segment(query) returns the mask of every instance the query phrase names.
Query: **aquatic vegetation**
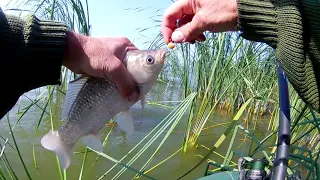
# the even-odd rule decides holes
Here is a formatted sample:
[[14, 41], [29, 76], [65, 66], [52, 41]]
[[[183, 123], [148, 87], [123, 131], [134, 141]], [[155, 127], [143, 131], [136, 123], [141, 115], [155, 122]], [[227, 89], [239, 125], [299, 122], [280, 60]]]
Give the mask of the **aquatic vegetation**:
[[[212, 172], [220, 171], [222, 167], [234, 169], [238, 158], [243, 157], [249, 160], [256, 157], [265, 157], [271, 166], [276, 148], [279, 113], [278, 94], [278, 84], [276, 74], [276, 67], [274, 63], [275, 54], [273, 50], [262, 43], [246, 41], [235, 32], [224, 33], [206, 34], [207, 41], [193, 44], [175, 44], [174, 49], [169, 49], [164, 70], [160, 73], [159, 84], [165, 87], [164, 93], [171, 93], [159, 101], [149, 100], [146, 105], [154, 108], [169, 111], [166, 115], [140, 139], [122, 157], [115, 157], [107, 153], [99, 153], [87, 147], [78, 148], [76, 154], [83, 157], [76, 174], [68, 170], [62, 171], [56, 158], [57, 169], [51, 171], [58, 171], [60, 179], [66, 180], [71, 177], [82, 179], [91, 173], [91, 168], [96, 168], [101, 159], [114, 163], [108, 167], [102, 167], [101, 174], [95, 178], [100, 179], [106, 178], [117, 179], [123, 177], [125, 173], [133, 179], [156, 179], [154, 174], [161, 167], [166, 168], [173, 160], [185, 157], [194, 164], [187, 166], [182, 159], [180, 163], [186, 166], [176, 174], [172, 174], [172, 179], [192, 174], [193, 170], [198, 169], [208, 160], [218, 166]], [[1, 132], [0, 179], [31, 179], [44, 172], [43, 167], [38, 163], [43, 156], [38, 148], [39, 135], [44, 133], [43, 126], [49, 126], [52, 130], [64, 123], [59, 121], [60, 107], [65, 95], [67, 83], [77, 76], [64, 67], [62, 71], [62, 77], [63, 81], [61, 86], [48, 86], [37, 89], [22, 96], [14, 109], [2, 120], [1, 125], [8, 127], [9, 132]], [[289, 84], [289, 89], [291, 108], [291, 146], [288, 172], [292, 173], [295, 169], [300, 169], [305, 177], [315, 178], [319, 176], [319, 167], [317, 163], [320, 152], [319, 135], [319, 115], [304, 103]], [[10, 7], [14, 7], [8, 12], [22, 13], [27, 7], [42, 18], [66, 21], [72, 29], [90, 36], [90, 27], [88, 1], [72, 0], [65, 1], [59, 0], [36, 1], [28, 0], [12, 0]], [[15, 130], [26, 119], [28, 114], [37, 120], [29, 126], [34, 131], [30, 137], [29, 147], [32, 152], [22, 152]], [[165, 149], [170, 138], [174, 138], [173, 133], [180, 133], [182, 137], [176, 141], [177, 147], [174, 151], [166, 153], [160, 150]], [[167, 48], [160, 33], [155, 38], [146, 43], [148, 48]], [[104, 136], [103, 147], [109, 150], [112, 134], [115, 130], [116, 125], [106, 129]], [[213, 118], [219, 114], [225, 114], [228, 120], [224, 122], [213, 122]], [[32, 155], [33, 167], [27, 167], [25, 157]], [[7, 156], [13, 153], [18, 156], [19, 162], [12, 162]], [[174, 91], [166, 91], [171, 84], [175, 85], [176, 89], [181, 89], [182, 93]], [[204, 169], [200, 169], [201, 174], [194, 174], [194, 178], [202, 176]], [[178, 100], [171, 98], [173, 93]], [[147, 31], [147, 27], [140, 31]], [[35, 107], [41, 111], [34, 111]], [[16, 174], [17, 171], [25, 173]], [[204, 140], [204, 136], [209, 137]]]

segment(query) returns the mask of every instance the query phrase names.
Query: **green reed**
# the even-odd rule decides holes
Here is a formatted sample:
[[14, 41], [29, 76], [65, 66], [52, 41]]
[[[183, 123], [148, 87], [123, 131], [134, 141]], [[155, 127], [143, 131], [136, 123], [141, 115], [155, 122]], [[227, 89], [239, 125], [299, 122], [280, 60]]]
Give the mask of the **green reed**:
[[[187, 121], [183, 151], [185, 152], [188, 144], [195, 146], [200, 135], [213, 111], [226, 111], [231, 114], [237, 113], [240, 107], [244, 102], [253, 97], [258, 97], [246, 108], [242, 124], [254, 131], [258, 119], [264, 117], [269, 118], [269, 125], [265, 132], [268, 139], [277, 135], [279, 113], [277, 76], [274, 62], [275, 58], [274, 50], [262, 43], [258, 43], [247, 41], [239, 37], [237, 33], [218, 33], [216, 34], [207, 34], [207, 41], [193, 45], [189, 44], [182, 44], [177, 46], [172, 55], [168, 57], [167, 63], [172, 65], [169, 70], [165, 71], [171, 73], [173, 77], [178, 77], [177, 79], [173, 79], [168, 76], [167, 81], [174, 81], [179, 83], [185, 94], [196, 91], [198, 94], [191, 110], [189, 119]], [[299, 97], [290, 84], [289, 85], [291, 112], [292, 136], [291, 141], [294, 145], [301, 139], [306, 138], [311, 140], [298, 145], [304, 147], [310, 142], [316, 143], [311, 145], [314, 154], [319, 153], [319, 145], [315, 140], [319, 131], [317, 118], [318, 114], [308, 108]], [[276, 148], [275, 145], [270, 153], [275, 153]], [[300, 126], [295, 125], [300, 122], [305, 122]], [[273, 138], [274, 144], [278, 138]], [[251, 140], [250, 147], [253, 145]]]

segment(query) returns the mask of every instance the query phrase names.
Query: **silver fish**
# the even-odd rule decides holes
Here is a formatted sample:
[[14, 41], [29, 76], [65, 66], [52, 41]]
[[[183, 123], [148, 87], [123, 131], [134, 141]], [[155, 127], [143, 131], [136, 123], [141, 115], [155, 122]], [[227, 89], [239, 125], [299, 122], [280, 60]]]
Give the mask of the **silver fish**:
[[[86, 76], [82, 76], [69, 83], [65, 98], [64, 104], [62, 107], [61, 118], [66, 123], [57, 130], [50, 131], [40, 140], [43, 147], [54, 152], [58, 157], [62, 169], [67, 169], [71, 163], [72, 156], [75, 144], [82, 137], [83, 144], [99, 152], [103, 152], [103, 148], [99, 132], [109, 120], [116, 117], [116, 121], [120, 129], [131, 135], [134, 131], [133, 121], [131, 116], [130, 107], [136, 103], [127, 101], [122, 97], [114, 84], [106, 79]], [[123, 62], [127, 69], [134, 79], [140, 89], [140, 99], [142, 107], [144, 107], [145, 95], [151, 90], [163, 67], [165, 56], [165, 50], [160, 49], [154, 50], [132, 50], [127, 52]]]

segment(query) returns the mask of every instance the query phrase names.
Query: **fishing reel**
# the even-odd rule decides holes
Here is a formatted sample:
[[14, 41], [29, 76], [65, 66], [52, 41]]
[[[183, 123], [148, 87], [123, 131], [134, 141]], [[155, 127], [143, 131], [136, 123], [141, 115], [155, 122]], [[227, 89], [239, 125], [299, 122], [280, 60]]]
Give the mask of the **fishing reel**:
[[[247, 161], [243, 158], [239, 158], [238, 160], [238, 164], [239, 176], [238, 180], [271, 180], [272, 175], [271, 174], [272, 172], [268, 174], [267, 173], [265, 170], [265, 168], [268, 164], [267, 160], [265, 158], [261, 159], [255, 159], [249, 162], [250, 161]], [[291, 175], [287, 176], [287, 180], [301, 180], [301, 176], [299, 171], [295, 171], [295, 173]]]
[[[240, 180], [270, 180], [270, 178], [266, 171], [265, 172], [265, 168], [268, 163], [266, 160], [267, 159], [256, 159], [249, 162], [250, 161], [247, 161], [243, 158], [239, 158], [238, 161], [239, 179]], [[244, 169], [248, 169], [247, 171]]]

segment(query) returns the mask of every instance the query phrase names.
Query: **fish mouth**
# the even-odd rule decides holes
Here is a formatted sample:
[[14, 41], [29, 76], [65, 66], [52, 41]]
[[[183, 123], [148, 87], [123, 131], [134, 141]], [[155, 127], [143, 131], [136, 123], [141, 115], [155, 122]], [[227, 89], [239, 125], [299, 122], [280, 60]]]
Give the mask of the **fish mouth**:
[[162, 49], [161, 51], [160, 60], [160, 64], [164, 64], [164, 63], [166, 56], [166, 50]]

